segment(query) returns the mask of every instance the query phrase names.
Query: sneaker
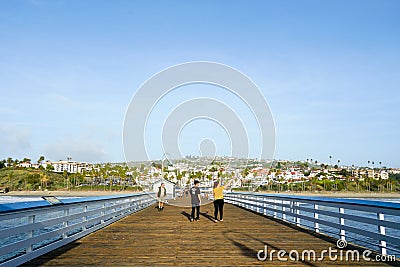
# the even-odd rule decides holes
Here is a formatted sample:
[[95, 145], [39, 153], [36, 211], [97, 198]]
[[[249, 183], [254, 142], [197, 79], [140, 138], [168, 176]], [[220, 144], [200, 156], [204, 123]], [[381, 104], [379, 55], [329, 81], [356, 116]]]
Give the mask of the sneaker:
[[219, 221], [216, 219], [213, 220], [215, 224], [216, 223]]
[[218, 220], [221, 222], [223, 222], [223, 219]]
[[195, 220], [192, 218], [190, 218], [190, 222], [193, 222]]
[[201, 219], [199, 218], [194, 219], [197, 221], [198, 221]]

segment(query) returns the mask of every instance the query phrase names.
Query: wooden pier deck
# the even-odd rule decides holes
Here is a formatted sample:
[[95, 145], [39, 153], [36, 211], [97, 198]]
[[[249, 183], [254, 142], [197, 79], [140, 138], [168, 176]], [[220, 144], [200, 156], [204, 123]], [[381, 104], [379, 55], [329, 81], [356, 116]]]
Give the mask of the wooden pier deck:
[[278, 261], [276, 252], [272, 261], [258, 261], [257, 252], [268, 245], [268, 251], [282, 249], [288, 252], [294, 249], [298, 251], [309, 250], [314, 250], [318, 253], [330, 247], [336, 248], [336, 244], [320, 238], [306, 231], [300, 231], [296, 228], [225, 203], [224, 222], [215, 223], [210, 219], [213, 212], [212, 203], [201, 207], [202, 215], [199, 222], [189, 222], [188, 215], [191, 208], [168, 205], [163, 212], [158, 211], [154, 206], [127, 217], [105, 228], [87, 236], [75, 242], [27, 263], [23, 266], [170, 266], [297, 266], [388, 266], [380, 262], [350, 261], [330, 261], [327, 255], [323, 261]]

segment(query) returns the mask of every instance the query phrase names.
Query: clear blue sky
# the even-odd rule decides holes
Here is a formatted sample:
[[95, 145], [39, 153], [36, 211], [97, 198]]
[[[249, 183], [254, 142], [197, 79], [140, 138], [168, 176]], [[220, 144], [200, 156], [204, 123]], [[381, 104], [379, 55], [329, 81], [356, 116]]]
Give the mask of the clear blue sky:
[[64, 159], [69, 156], [76, 160], [95, 162], [123, 161], [122, 126], [126, 108], [135, 91], [150, 76], [169, 66], [195, 60], [220, 62], [241, 70], [257, 84], [265, 96], [274, 115], [276, 126], [276, 158], [293, 160], [311, 158], [320, 162], [329, 162], [329, 155], [345, 164], [367, 165], [368, 160], [379, 162], [386, 166], [400, 167], [400, 119], [400, 0], [323, 1], [55, 1], [0, 1], [0, 158], [12, 157], [17, 158], [29, 157], [35, 160], [42, 154], [52, 160]]

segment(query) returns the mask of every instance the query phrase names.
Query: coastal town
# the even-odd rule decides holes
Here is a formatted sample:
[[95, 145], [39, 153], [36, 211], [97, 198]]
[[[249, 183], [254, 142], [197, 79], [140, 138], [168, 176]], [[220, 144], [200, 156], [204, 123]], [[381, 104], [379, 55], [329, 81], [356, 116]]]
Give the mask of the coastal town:
[[[184, 188], [192, 186], [194, 180], [199, 180], [204, 188], [211, 187], [212, 183], [217, 179], [225, 183], [231, 181], [233, 190], [244, 191], [362, 191], [395, 192], [400, 190], [399, 183], [400, 169], [383, 167], [381, 162], [368, 161], [365, 166], [340, 165], [340, 161], [324, 163], [311, 159], [297, 161], [244, 159], [225, 157], [206, 158], [192, 156], [184, 159], [172, 160], [166, 158], [162, 160], [124, 163], [91, 163], [74, 161], [70, 156], [65, 160], [53, 161], [47, 160], [42, 156], [35, 162], [28, 158], [20, 160], [10, 158], [2, 160], [0, 167], [5, 170], [21, 170], [42, 171], [37, 177], [36, 182], [31, 177], [30, 182], [11, 181], [16, 177], [9, 172], [5, 175], [0, 172], [1, 183], [0, 187], [10, 190], [44, 190], [54, 188], [50, 173], [57, 174], [64, 179], [64, 184], [60, 185], [67, 189], [88, 188], [96, 190], [128, 190], [134, 188], [138, 190], [147, 190], [152, 188], [153, 184], [162, 179], [171, 183], [177, 188]], [[332, 161], [332, 157], [328, 158]]]

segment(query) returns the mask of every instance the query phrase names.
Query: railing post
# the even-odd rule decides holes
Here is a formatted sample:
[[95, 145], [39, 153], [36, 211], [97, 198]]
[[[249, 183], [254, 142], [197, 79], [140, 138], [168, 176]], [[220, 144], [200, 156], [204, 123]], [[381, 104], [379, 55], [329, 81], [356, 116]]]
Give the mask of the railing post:
[[290, 213], [291, 213], [293, 217], [293, 221], [295, 224], [296, 220], [294, 206], [294, 201], [291, 201], [290, 199], [289, 203], [290, 209]]
[[286, 221], [286, 207], [284, 207], [284, 201], [282, 198], [282, 220], [285, 221]]
[[[340, 238], [341, 240], [345, 240], [345, 230], [342, 228], [340, 228]], [[343, 225], [344, 227], [345, 223], [345, 219], [341, 217], [339, 217], [339, 221], [340, 225]], [[339, 208], [339, 212], [340, 214], [344, 214], [345, 212], [344, 208]]]
[[318, 220], [319, 219], [318, 208], [319, 210], [318, 204], [314, 204], [314, 220], [315, 218], [314, 224], [314, 228], [316, 233], [319, 233], [320, 232]]
[[111, 205], [113, 205], [113, 209], [112, 210], [113, 216], [111, 217], [115, 217], [113, 218], [117, 217], [116, 213], [116, 209], [117, 201], [113, 202], [111, 202]]
[[[31, 224], [35, 223], [35, 215], [32, 215], [28, 216], [28, 223]], [[31, 230], [27, 232], [27, 239], [32, 238], [33, 236], [34, 230]], [[32, 252], [32, 248], [33, 250], [32, 244], [26, 247], [26, 253], [28, 253]]]
[[265, 215], [267, 215], [267, 208], [266, 210], [267, 205], [266, 200], [267, 199], [264, 195], [263, 200], [263, 208], [264, 206], [263, 213]]
[[104, 222], [104, 217], [103, 217], [105, 214], [106, 203], [104, 202], [102, 206], [101, 215], [101, 224], [105, 223]]
[[131, 206], [133, 210], [133, 212], [136, 212], [137, 208], [137, 204], [136, 200], [132, 199]]
[[296, 224], [297, 222], [296, 211], [296, 207], [295, 209], [296, 202], [294, 201], [292, 202], [291, 200], [291, 208], [293, 216], [293, 223]]
[[83, 222], [85, 222], [85, 223], [82, 227], [82, 231], [86, 231], [86, 227], [87, 217], [88, 219], [87, 215], [88, 207], [86, 204], [83, 209], [83, 211], [85, 214], [83, 217]]
[[256, 196], [255, 202], [256, 206], [256, 211], [258, 214], [260, 209], [259, 206], [259, 196]]
[[273, 200], [274, 204], [273, 207], [274, 211], [273, 214], [273, 218], [277, 218], [277, 210], [276, 212], [277, 206], [276, 204], [277, 200], [275, 199]]
[[250, 195], [246, 196], [248, 197], [248, 205], [250, 206], [248, 206], [250, 210], [253, 210], [252, 199], [253, 197]]
[[[64, 210], [64, 215], [63, 213], [64, 219], [63, 224], [63, 228], [67, 228], [69, 224], [68, 218], [69, 216], [69, 208], [65, 209]], [[67, 238], [68, 237], [67, 232], [64, 232], [62, 235], [63, 239]]]
[[[298, 202], [295, 202], [296, 208], [297, 206], [296, 211], [296, 215], [299, 215], [300, 214], [299, 205], [300, 207], [300, 202], [296, 201]], [[300, 217], [298, 216], [296, 216], [296, 226], [300, 226]]]
[[[386, 255], [387, 253], [386, 241], [381, 239], [380, 238], [379, 243], [380, 251], [382, 255]], [[378, 230], [381, 235], [386, 235], [385, 226], [381, 225], [378, 225]], [[385, 220], [384, 215], [383, 213], [377, 213], [377, 216], [378, 220], [383, 221]]]

